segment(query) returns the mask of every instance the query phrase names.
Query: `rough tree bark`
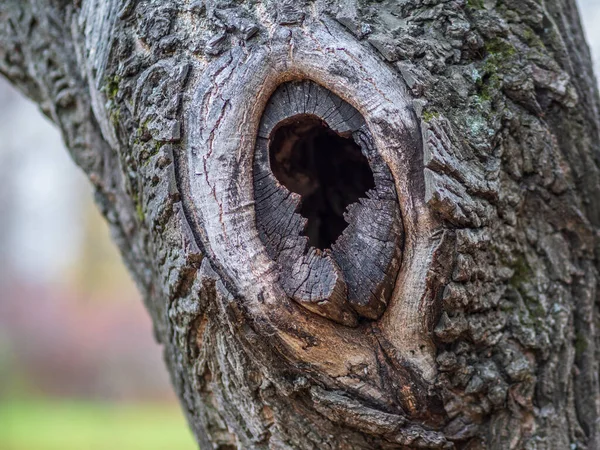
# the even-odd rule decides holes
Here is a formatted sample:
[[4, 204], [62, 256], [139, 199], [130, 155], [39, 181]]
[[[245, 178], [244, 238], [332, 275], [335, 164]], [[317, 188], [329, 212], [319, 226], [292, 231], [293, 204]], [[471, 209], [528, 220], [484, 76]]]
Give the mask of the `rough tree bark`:
[[[71, 154], [96, 188], [96, 200], [145, 299], [178, 396], [201, 448], [346, 449], [401, 448], [516, 449], [599, 449], [598, 233], [600, 224], [600, 144], [598, 95], [574, 0], [205, 0], [5, 0], [0, 3], [0, 71], [29, 97], [60, 127]], [[335, 155], [324, 159], [323, 141]]]

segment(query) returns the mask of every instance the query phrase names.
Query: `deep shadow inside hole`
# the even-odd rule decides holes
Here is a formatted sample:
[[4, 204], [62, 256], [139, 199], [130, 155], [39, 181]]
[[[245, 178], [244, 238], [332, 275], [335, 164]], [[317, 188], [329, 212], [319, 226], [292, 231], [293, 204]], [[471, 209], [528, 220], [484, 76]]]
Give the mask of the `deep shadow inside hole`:
[[299, 214], [308, 219], [304, 234], [309, 238], [309, 245], [323, 250], [331, 247], [347, 226], [343, 216], [347, 207], [362, 197], [366, 197], [366, 192], [375, 187], [373, 174], [367, 159], [351, 136], [342, 136], [331, 130], [323, 120], [313, 115], [297, 115], [279, 123], [270, 136], [269, 153], [271, 170], [280, 183], [293, 192], [300, 194], [302, 199]]

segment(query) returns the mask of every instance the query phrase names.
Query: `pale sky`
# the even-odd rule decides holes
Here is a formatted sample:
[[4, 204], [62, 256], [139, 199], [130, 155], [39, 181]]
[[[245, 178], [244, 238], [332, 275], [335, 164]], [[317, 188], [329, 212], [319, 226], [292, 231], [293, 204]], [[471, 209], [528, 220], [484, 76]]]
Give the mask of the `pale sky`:
[[596, 77], [598, 78], [600, 74], [600, 0], [578, 0], [580, 10], [584, 27], [586, 31], [587, 38], [592, 51], [592, 55], [595, 65], [595, 69]]

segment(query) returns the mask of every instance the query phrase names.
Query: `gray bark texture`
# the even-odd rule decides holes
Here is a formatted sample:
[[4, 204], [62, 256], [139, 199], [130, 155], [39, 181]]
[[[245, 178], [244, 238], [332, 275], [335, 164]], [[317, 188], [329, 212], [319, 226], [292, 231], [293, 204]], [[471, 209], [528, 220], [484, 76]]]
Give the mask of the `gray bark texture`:
[[[201, 449], [600, 449], [600, 400], [599, 371], [600, 101], [574, 0], [3, 0], [0, 4], [0, 72], [35, 102], [61, 130], [68, 149], [95, 188], [97, 201], [150, 312], [177, 393]], [[325, 199], [343, 212], [348, 226], [329, 248], [310, 245], [330, 224], [298, 212], [319, 187], [293, 168], [307, 161], [289, 159], [301, 140], [316, 129], [355, 152], [346, 163], [370, 165], [369, 192], [352, 199], [348, 189], [332, 190]], [[328, 184], [345, 173], [334, 165]], [[275, 141], [282, 142], [275, 155], [269, 153]]]

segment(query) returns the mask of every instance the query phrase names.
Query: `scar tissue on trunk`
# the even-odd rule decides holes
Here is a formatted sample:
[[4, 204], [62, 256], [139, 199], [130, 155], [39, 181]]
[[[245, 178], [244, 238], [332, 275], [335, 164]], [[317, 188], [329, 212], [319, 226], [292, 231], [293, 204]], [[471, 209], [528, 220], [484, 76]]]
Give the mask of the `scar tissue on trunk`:
[[311, 81], [305, 80], [285, 83], [279, 86], [272, 95], [264, 111], [257, 136], [254, 165], [254, 183], [257, 224], [260, 236], [270, 256], [277, 264], [282, 284], [288, 295], [311, 311], [348, 326], [356, 326], [360, 318], [377, 319], [384, 311], [400, 267], [404, 237], [400, 210], [392, 175], [377, 150], [363, 116], [351, 105], [330, 91]]

